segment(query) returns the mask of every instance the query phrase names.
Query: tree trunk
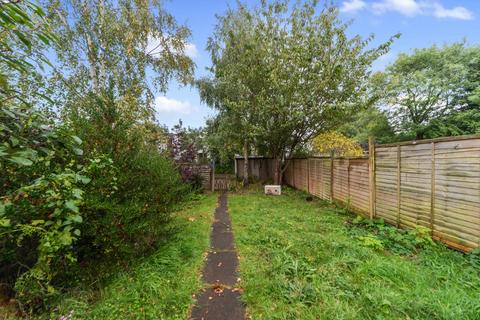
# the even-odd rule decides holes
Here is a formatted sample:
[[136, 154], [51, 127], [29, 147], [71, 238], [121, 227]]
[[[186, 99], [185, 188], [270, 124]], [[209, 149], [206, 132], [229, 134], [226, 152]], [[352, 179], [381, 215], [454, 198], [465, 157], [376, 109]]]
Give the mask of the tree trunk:
[[98, 78], [96, 68], [96, 60], [94, 47], [93, 42], [89, 34], [87, 33], [86, 37], [87, 37], [88, 56], [89, 66], [89, 72], [90, 78], [92, 85], [92, 90], [94, 93], [98, 93]]
[[248, 143], [249, 142], [245, 141], [243, 147], [244, 166], [243, 173], [243, 185], [244, 187], [248, 187], [249, 183], [249, 173], [248, 175], [249, 167], [249, 161], [248, 163], [249, 153]]
[[[97, 60], [95, 46], [93, 40], [91, 36], [89, 27], [86, 28], [85, 33], [87, 48], [87, 56], [89, 64], [89, 76], [91, 81], [92, 87], [92, 91], [97, 94], [98, 92], [98, 76], [96, 66], [97, 68]], [[82, 7], [83, 15], [89, 19], [91, 17], [87, 3], [85, 2]]]
[[281, 159], [277, 157], [275, 157], [274, 160], [274, 175], [273, 179], [274, 181], [274, 185], [281, 185], [282, 183], [282, 172], [281, 163]]

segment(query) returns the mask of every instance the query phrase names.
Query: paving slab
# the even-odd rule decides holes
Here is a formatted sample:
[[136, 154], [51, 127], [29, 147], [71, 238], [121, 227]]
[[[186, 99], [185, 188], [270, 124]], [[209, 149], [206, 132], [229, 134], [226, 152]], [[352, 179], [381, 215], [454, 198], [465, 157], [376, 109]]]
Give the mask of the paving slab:
[[233, 250], [235, 249], [234, 244], [233, 232], [217, 232], [211, 234], [211, 249], [214, 250], [221, 251], [229, 250]]
[[233, 289], [209, 288], [197, 295], [197, 305], [192, 310], [190, 320], [241, 320], [245, 319], [245, 307], [240, 298], [240, 292]]
[[226, 232], [231, 232], [231, 225], [223, 222], [219, 220], [216, 220], [212, 225], [212, 233], [216, 233], [221, 232], [221, 233]]
[[203, 273], [203, 278], [205, 283], [210, 284], [232, 286], [236, 284], [237, 280], [237, 274], [238, 260], [237, 253], [233, 251], [229, 251], [225, 252], [209, 252], [206, 263]]

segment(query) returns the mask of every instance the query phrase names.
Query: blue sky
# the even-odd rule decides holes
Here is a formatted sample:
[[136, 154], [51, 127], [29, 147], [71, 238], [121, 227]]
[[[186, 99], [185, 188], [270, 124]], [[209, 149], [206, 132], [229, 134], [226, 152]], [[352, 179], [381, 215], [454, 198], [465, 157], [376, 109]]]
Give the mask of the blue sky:
[[[380, 44], [396, 33], [402, 33], [401, 38], [394, 43], [390, 52], [376, 62], [373, 66], [374, 70], [380, 70], [393, 61], [399, 52], [408, 52], [415, 48], [427, 47], [433, 44], [442, 44], [456, 42], [465, 39], [472, 45], [480, 45], [480, 0], [340, 0], [336, 2], [340, 8], [342, 18], [347, 20], [354, 19], [348, 33], [359, 34], [365, 37], [373, 33], [375, 37], [374, 44]], [[206, 67], [210, 65], [209, 54], [205, 49], [208, 38], [212, 32], [216, 21], [215, 15], [222, 14], [227, 10], [228, 6], [235, 7], [236, 0], [173, 0], [165, 3], [166, 10], [174, 15], [179, 23], [187, 24], [192, 31], [192, 36], [189, 40], [188, 53], [193, 59], [197, 66], [196, 77], [207, 75]], [[171, 127], [181, 118], [185, 126], [196, 127], [204, 126], [206, 118], [213, 115], [214, 111], [206, 105], [201, 103], [196, 89], [189, 87], [181, 87], [173, 81], [165, 95], [159, 95], [156, 100], [157, 117], [160, 123]], [[250, 0], [246, 3], [254, 4], [260, 1]]]

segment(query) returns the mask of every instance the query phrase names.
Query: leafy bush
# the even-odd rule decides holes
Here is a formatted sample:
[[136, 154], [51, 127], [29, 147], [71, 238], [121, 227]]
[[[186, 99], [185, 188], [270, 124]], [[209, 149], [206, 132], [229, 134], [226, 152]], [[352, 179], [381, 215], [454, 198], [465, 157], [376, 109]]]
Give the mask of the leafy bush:
[[382, 241], [380, 240], [375, 236], [371, 235], [366, 235], [368, 236], [359, 236], [358, 239], [359, 241], [363, 246], [371, 248], [375, 250], [382, 250], [384, 249], [384, 245]]
[[83, 153], [81, 148], [82, 141], [63, 126], [58, 127], [46, 120], [40, 112], [24, 107], [3, 106], [0, 110], [0, 168], [5, 174], [0, 179], [0, 183], [3, 187], [0, 196], [0, 227], [3, 236], [0, 241], [1, 247], [0, 255], [2, 260], [1, 274], [6, 276], [7, 283], [14, 283], [19, 301], [32, 308], [36, 308], [46, 298], [54, 295], [56, 291], [51, 282], [58, 271], [57, 266], [67, 264], [76, 261], [71, 247], [81, 234], [79, 227], [83, 220], [79, 207], [84, 203], [85, 186], [91, 181], [90, 172], [95, 166], [83, 166], [80, 157]]
[[143, 151], [126, 163], [121, 164], [122, 168], [114, 178], [118, 183], [118, 191], [109, 198], [94, 191], [98, 188], [93, 187], [86, 195], [84, 211], [86, 222], [82, 231], [85, 236], [79, 249], [84, 260], [95, 259], [99, 254], [106, 259], [117, 259], [129, 254], [141, 254], [154, 247], [157, 242], [165, 234], [171, 211], [189, 192], [188, 187], [180, 182], [180, 178], [172, 162], [165, 157], [155, 152]]
[[[26, 1], [1, 4], [0, 9], [1, 49], [0, 78], [0, 190], [0, 283], [15, 294], [23, 313], [29, 314], [51, 305], [61, 291], [80, 283], [84, 272], [93, 271], [97, 280], [101, 280], [102, 276], [95, 267], [101, 263], [100, 256], [112, 263], [128, 254], [143, 254], [167, 234], [169, 213], [192, 189], [181, 182], [179, 174], [172, 160], [160, 152], [160, 143], [165, 139], [162, 128], [152, 120], [153, 112], [148, 102], [150, 91], [145, 87], [139, 88], [139, 79], [119, 83], [117, 68], [112, 71], [108, 86], [103, 83], [99, 90], [91, 90], [86, 78], [75, 78], [75, 70], [65, 77], [73, 76], [75, 80], [74, 98], [65, 86], [58, 92], [55, 101], [45, 95], [46, 85], [37, 71], [48, 62], [42, 52], [57, 40], [41, 7]], [[53, 108], [54, 104], [60, 110], [54, 117], [38, 108]], [[185, 61], [179, 71], [188, 74], [190, 69], [189, 61]], [[171, 71], [178, 70], [173, 66], [163, 66]], [[167, 25], [177, 27], [172, 19]], [[85, 75], [80, 65], [78, 75]]]
[[372, 220], [366, 219], [358, 215], [351, 223], [350, 233], [357, 238], [362, 245], [379, 250], [386, 249], [396, 254], [405, 255], [417, 253], [419, 250], [434, 246], [436, 245], [430, 236], [430, 229], [418, 225], [415, 229], [406, 230], [397, 228], [393, 226], [386, 225], [382, 219], [376, 220]]
[[0, 168], [7, 174], [0, 176], [0, 182], [3, 187], [0, 196], [0, 228], [3, 236], [0, 242], [1, 272], [3, 281], [15, 287], [17, 298], [25, 311], [31, 312], [42, 308], [56, 297], [60, 287], [68, 287], [75, 283], [72, 270], [78, 269], [78, 264], [87, 265], [97, 262], [99, 255], [107, 259], [119, 259], [128, 254], [141, 254], [152, 248], [167, 232], [169, 214], [174, 206], [190, 192], [191, 188], [182, 183], [173, 161], [152, 148], [140, 148], [117, 158], [116, 163], [108, 156], [95, 150], [85, 157], [81, 148], [82, 140], [64, 126], [56, 126], [37, 111], [4, 107], [0, 111], [0, 135], [2, 143], [0, 147]]
[[[91, 93], [81, 99], [76, 100], [64, 110], [64, 115], [79, 137], [86, 141], [85, 152], [88, 157], [93, 157], [97, 154], [107, 154], [113, 161], [114, 167], [94, 174], [97, 178], [86, 193], [84, 210], [87, 219], [83, 231], [85, 235], [78, 250], [86, 265], [99, 254], [109, 259], [118, 258], [130, 253], [141, 254], [150, 249], [162, 234], [169, 219], [169, 211], [190, 192], [188, 186], [182, 183], [179, 173], [169, 155], [160, 151], [158, 146], [166, 140], [161, 127], [150, 121], [138, 122], [133, 110], [124, 107], [125, 100], [118, 97], [109, 89], [96, 94]], [[111, 181], [115, 181], [115, 193], [109, 194]]]

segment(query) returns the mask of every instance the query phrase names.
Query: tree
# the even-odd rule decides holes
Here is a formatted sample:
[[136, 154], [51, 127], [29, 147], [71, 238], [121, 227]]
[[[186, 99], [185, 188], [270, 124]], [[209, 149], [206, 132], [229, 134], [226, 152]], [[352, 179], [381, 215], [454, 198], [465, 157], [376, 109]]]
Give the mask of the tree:
[[309, 1], [304, 4], [298, 4], [291, 8], [285, 2], [275, 2], [270, 5], [264, 4], [256, 17], [258, 21], [257, 32], [268, 53], [265, 57], [270, 68], [263, 76], [268, 79], [261, 110], [257, 116], [257, 133], [260, 143], [259, 148], [275, 159], [275, 168], [274, 183], [280, 183], [286, 166], [282, 166], [283, 161], [320, 133], [332, 130], [342, 124], [345, 118], [373, 103], [375, 98], [370, 95], [368, 89], [369, 70], [373, 61], [388, 51], [393, 38], [378, 47], [367, 49], [373, 37], [363, 39], [359, 36], [348, 37], [347, 33], [348, 25], [338, 18], [338, 8], [326, 5], [319, 13], [316, 1]]
[[333, 154], [337, 156], [344, 157], [357, 157], [363, 155], [363, 150], [359, 144], [354, 140], [345, 136], [342, 134], [335, 131], [329, 131], [321, 134], [315, 137], [313, 141], [313, 148], [315, 152], [320, 154], [327, 155]]
[[257, 29], [259, 25], [254, 13], [250, 12], [245, 6], [239, 4], [238, 10], [230, 10], [223, 16], [219, 17], [214, 33], [209, 39], [207, 48], [210, 52], [213, 64], [209, 70], [213, 77], [201, 79], [198, 83], [202, 99], [210, 105], [219, 111], [216, 123], [217, 132], [216, 137], [221, 139], [228, 145], [232, 145], [237, 149], [241, 149], [244, 157], [244, 173], [243, 182], [244, 186], [248, 186], [248, 175], [249, 167], [248, 162], [251, 146], [254, 142], [256, 130], [256, 120], [263, 101], [261, 93], [267, 86], [267, 79], [266, 75], [269, 71], [270, 67], [265, 56], [269, 54]]
[[353, 139], [363, 146], [367, 146], [369, 137], [374, 137], [376, 142], [381, 143], [388, 143], [396, 140], [394, 129], [390, 125], [386, 113], [373, 106], [368, 108], [355, 114], [342, 125], [339, 127], [338, 131], [344, 135]]
[[0, 104], [4, 105], [8, 104], [11, 105], [20, 103], [24, 104], [29, 104], [33, 97], [45, 98], [41, 90], [24, 90], [23, 83], [28, 80], [39, 79], [39, 74], [37, 68], [42, 68], [44, 64], [50, 64], [41, 50], [44, 46], [53, 45], [57, 43], [57, 39], [54, 33], [51, 32], [51, 25], [46, 19], [44, 11], [37, 5], [29, 1], [18, 2], [14, 1], [9, 2], [7, 1], [0, 4], [0, 88]]
[[463, 42], [441, 47], [434, 46], [427, 48], [414, 50], [412, 54], [400, 54], [394, 64], [387, 67], [386, 71], [375, 75], [375, 80], [380, 91], [385, 92], [382, 103], [388, 106], [392, 124], [397, 132], [407, 136], [411, 132], [414, 139], [421, 139], [425, 137], [425, 129], [432, 120], [439, 119], [468, 106], [468, 97], [473, 93], [469, 86], [475, 87], [473, 79], [468, 80], [471, 72], [478, 72], [470, 69], [467, 64], [473, 62], [470, 58], [472, 54]]
[[273, 157], [275, 161], [274, 183], [280, 183], [285, 169], [282, 162], [318, 134], [338, 127], [345, 117], [365, 106], [371, 104], [373, 100], [367, 94], [367, 85], [371, 63], [379, 56], [387, 52], [392, 40], [376, 48], [366, 49], [372, 38], [348, 37], [346, 31], [348, 25], [338, 19], [338, 8], [327, 6], [318, 13], [316, 0], [290, 7], [287, 1], [275, 1], [271, 3], [264, 1], [260, 7], [250, 10], [240, 5], [238, 11], [230, 11], [222, 18], [211, 43], [213, 79], [209, 81], [207, 96], [216, 98], [206, 101], [223, 111], [222, 118], [227, 119], [244, 141], [244, 156], [248, 155], [249, 143], [254, 143], [258, 150]]
[[[178, 25], [173, 16], [165, 11], [159, 1], [107, 0], [70, 0], [66, 1], [52, 0], [45, 0], [48, 11], [54, 22], [54, 29], [58, 33], [61, 45], [56, 50], [57, 56], [52, 79], [56, 95], [55, 100], [64, 120], [70, 123], [80, 131], [91, 133], [87, 140], [87, 152], [90, 143], [110, 154], [121, 153], [119, 148], [128, 149], [128, 136], [138, 134], [139, 124], [153, 121], [155, 115], [153, 107], [154, 91], [166, 91], [169, 80], [175, 79], [182, 84], [190, 84], [193, 80], [193, 61], [185, 54], [185, 50], [190, 31], [186, 26]], [[104, 140], [112, 141], [108, 144], [109, 149], [102, 149]]]

